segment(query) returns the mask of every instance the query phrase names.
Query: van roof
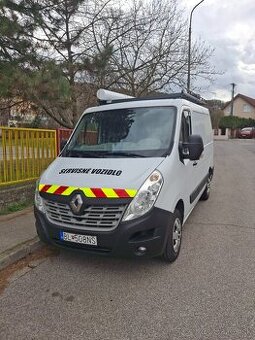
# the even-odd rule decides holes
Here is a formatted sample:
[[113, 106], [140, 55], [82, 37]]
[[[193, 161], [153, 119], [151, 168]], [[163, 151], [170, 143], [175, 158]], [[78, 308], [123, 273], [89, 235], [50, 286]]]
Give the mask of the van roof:
[[205, 106], [207, 105], [205, 101], [199, 96], [192, 93], [192, 94], [181, 92], [179, 93], [175, 93], [162, 95], [150, 97], [142, 97], [136, 98], [134, 97], [117, 99], [101, 100], [99, 100], [99, 105], [106, 105], [118, 103], [132, 102], [143, 101], [157, 100], [168, 99], [184, 99], [190, 102], [194, 103], [198, 105]]

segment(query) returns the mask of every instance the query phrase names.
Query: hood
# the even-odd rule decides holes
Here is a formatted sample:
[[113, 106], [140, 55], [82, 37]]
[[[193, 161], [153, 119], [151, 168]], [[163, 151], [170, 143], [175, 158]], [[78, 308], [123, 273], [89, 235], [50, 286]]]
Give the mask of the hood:
[[147, 178], [159, 165], [165, 158], [86, 158], [76, 158], [58, 157], [46, 170], [41, 177], [40, 184], [78, 187], [101, 188], [126, 188], [138, 190], [143, 183]]

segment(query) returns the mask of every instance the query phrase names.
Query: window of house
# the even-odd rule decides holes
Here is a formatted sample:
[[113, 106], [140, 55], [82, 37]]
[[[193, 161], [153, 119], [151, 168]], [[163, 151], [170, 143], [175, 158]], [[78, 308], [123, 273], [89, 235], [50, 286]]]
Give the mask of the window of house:
[[231, 113], [231, 106], [230, 105], [228, 106], [227, 107], [225, 110], [226, 113], [229, 114]]
[[251, 106], [248, 104], [244, 104], [243, 107], [243, 112], [248, 113], [249, 113], [253, 110], [251, 110]]

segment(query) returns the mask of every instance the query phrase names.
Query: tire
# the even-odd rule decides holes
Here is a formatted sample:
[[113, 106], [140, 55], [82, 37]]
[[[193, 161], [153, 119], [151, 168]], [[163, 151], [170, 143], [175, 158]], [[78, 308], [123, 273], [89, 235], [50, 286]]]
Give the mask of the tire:
[[205, 201], [208, 200], [209, 196], [210, 197], [211, 186], [211, 182], [212, 178], [209, 174], [207, 181], [206, 186], [203, 193], [200, 198], [201, 201]]
[[180, 212], [176, 209], [173, 215], [173, 219], [172, 220], [171, 225], [169, 225], [168, 236], [167, 242], [164, 250], [163, 257], [164, 261], [170, 263], [174, 262], [177, 258], [179, 254], [181, 246], [182, 234], [182, 217]]

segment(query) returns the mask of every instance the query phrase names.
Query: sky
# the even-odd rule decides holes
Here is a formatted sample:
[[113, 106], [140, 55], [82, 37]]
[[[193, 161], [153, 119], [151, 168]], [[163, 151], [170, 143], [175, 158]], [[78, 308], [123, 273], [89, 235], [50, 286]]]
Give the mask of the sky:
[[[214, 52], [211, 61], [218, 71], [224, 72], [224, 74], [215, 76], [214, 82], [205, 88], [203, 83], [197, 84], [203, 89], [200, 93], [204, 98], [209, 99], [216, 98], [226, 101], [231, 99], [231, 83], [236, 83], [235, 94], [240, 93], [255, 98], [255, 0], [204, 0], [195, 10], [193, 14], [192, 27], [192, 39], [201, 39], [214, 48]], [[185, 9], [187, 18], [189, 18], [189, 14], [191, 10], [200, 0], [178, 0]]]

